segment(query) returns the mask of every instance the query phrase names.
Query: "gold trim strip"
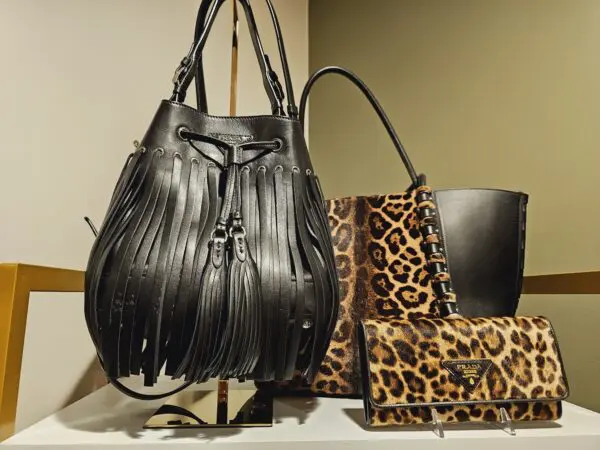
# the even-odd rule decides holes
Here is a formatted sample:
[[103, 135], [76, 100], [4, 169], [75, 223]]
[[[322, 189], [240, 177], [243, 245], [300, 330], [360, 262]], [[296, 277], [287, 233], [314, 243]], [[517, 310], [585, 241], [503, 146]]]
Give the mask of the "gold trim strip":
[[20, 264], [0, 264], [0, 442], [14, 434], [18, 394], [30, 292], [83, 292], [84, 286], [84, 271]]
[[524, 276], [522, 294], [600, 294], [600, 271], [594, 271], [592, 272], [586, 272], [532, 276]]

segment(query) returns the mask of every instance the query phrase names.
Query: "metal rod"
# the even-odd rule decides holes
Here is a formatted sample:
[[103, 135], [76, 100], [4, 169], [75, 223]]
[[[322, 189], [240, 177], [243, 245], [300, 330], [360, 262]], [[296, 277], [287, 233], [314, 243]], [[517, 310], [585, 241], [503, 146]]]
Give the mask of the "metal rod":
[[[239, 41], [238, 37], [239, 27], [239, 20], [237, 0], [232, 0], [233, 10], [232, 48], [231, 57], [231, 67], [230, 90], [230, 102], [229, 115], [234, 116], [237, 112], [237, 91], [238, 69], [238, 57]], [[218, 380], [218, 423], [227, 423], [227, 410], [229, 391], [229, 380]]]
[[233, 0], [233, 19], [232, 42], [231, 65], [230, 101], [230, 115], [232, 116], [237, 113], [237, 92], [238, 70], [238, 55], [239, 41], [238, 37], [239, 29], [239, 18], [238, 13], [237, 0]]

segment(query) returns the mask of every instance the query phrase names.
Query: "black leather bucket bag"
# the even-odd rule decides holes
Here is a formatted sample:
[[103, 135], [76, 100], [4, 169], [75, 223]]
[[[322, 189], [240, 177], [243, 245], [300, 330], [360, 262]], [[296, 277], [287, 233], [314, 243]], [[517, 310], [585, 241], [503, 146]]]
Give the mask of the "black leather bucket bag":
[[434, 197], [439, 211], [442, 239], [448, 255], [448, 267], [458, 299], [461, 314], [467, 317], [515, 316], [521, 294], [524, 266], [526, 226], [526, 213], [528, 198], [526, 193], [494, 189], [473, 189], [451, 189], [434, 191]]
[[153, 385], [162, 371], [171, 377], [186, 379], [186, 385], [216, 377], [266, 381], [290, 379], [297, 369], [311, 381], [325, 354], [337, 315], [339, 296], [331, 239], [321, 190], [310, 160], [294, 100], [292, 84], [279, 24], [270, 0], [266, 0], [275, 25], [287, 94], [287, 115], [282, 107], [284, 92], [263, 50], [249, 0], [241, 0], [274, 114], [248, 117], [218, 117], [207, 114], [204, 93], [199, 89], [199, 109], [184, 105], [185, 93], [196, 75], [198, 84], [203, 84], [197, 73], [203, 49], [214, 20], [225, 0], [205, 0], [200, 7], [195, 42], [175, 73], [173, 96], [162, 102], [146, 134], [124, 166], [89, 258], [85, 283], [85, 317], [100, 360], [111, 382], [127, 394], [143, 398], [158, 397], [136, 394], [116, 379], [142, 373], [146, 385]]

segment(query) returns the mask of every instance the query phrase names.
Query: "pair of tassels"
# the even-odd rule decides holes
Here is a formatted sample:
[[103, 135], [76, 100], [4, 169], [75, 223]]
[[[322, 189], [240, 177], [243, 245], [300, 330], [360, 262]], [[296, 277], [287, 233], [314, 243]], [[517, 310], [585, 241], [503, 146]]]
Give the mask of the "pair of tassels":
[[206, 142], [226, 151], [221, 164], [215, 158], [196, 147], [201, 153], [227, 171], [227, 179], [221, 211], [211, 238], [207, 260], [200, 281], [198, 314], [196, 330], [188, 355], [186, 367], [179, 370], [189, 379], [204, 381], [210, 378], [244, 378], [252, 374], [259, 359], [263, 335], [261, 322], [263, 301], [257, 265], [249, 249], [240, 209], [241, 202], [240, 183], [240, 166], [244, 161], [244, 149], [261, 151], [260, 156], [278, 149], [281, 145], [278, 141], [250, 142], [234, 145], [219, 140], [211, 136], [193, 134], [188, 132], [187, 137], [191, 140]]
[[192, 349], [193, 355], [190, 365], [193, 378], [202, 381], [212, 377], [229, 378], [241, 378], [251, 373], [256, 365], [259, 356], [262, 300], [257, 266], [248, 248], [245, 230], [240, 226], [231, 226], [228, 232], [217, 228], [210, 243], [208, 258], [200, 281], [198, 325]]

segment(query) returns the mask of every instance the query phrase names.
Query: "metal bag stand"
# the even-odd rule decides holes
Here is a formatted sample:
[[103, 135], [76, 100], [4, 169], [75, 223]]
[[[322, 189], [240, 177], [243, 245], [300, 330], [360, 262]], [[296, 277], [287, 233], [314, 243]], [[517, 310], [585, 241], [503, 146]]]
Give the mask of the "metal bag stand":
[[217, 390], [195, 390], [190, 389], [171, 396], [152, 416], [144, 425], [144, 429], [150, 429], [233, 428], [271, 427], [273, 423], [273, 398], [269, 393], [255, 389], [229, 389], [229, 381], [220, 379]]

